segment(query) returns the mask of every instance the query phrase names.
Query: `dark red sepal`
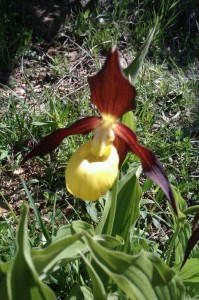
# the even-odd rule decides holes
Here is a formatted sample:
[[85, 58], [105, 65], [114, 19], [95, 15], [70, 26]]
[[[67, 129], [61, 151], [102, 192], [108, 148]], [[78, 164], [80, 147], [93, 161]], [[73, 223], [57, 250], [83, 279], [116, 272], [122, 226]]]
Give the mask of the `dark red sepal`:
[[180, 269], [183, 267], [187, 260], [192, 250], [196, 244], [199, 240], [199, 223], [198, 225], [199, 217], [199, 211], [195, 216], [193, 221], [192, 234], [187, 243], [187, 245], [184, 256], [184, 259]]
[[88, 133], [89, 132], [93, 130], [99, 125], [101, 121], [101, 117], [87, 117], [77, 121], [70, 126], [66, 128], [61, 128], [51, 133], [45, 137], [27, 154], [25, 156], [21, 163], [22, 164], [28, 160], [36, 156], [42, 156], [53, 151], [53, 150], [59, 146], [63, 139], [71, 135], [82, 134]]
[[135, 134], [132, 130], [123, 124], [118, 122], [114, 130], [115, 134], [123, 140], [128, 146], [130, 150], [138, 156], [141, 160], [142, 165], [143, 169], [147, 176], [159, 185], [164, 192], [173, 208], [173, 209], [177, 216], [177, 209], [174, 197], [172, 192], [171, 187], [166, 176], [163, 168], [161, 164], [157, 158], [151, 151], [144, 147], [139, 144], [138, 144], [136, 135]]
[[135, 88], [131, 85], [128, 79], [124, 75], [119, 62], [118, 51], [114, 48], [109, 51], [104, 65], [100, 72], [93, 76], [88, 78], [89, 83], [91, 92], [91, 102], [96, 105], [100, 113], [109, 114], [119, 118], [125, 113], [131, 110], [135, 107], [135, 101], [134, 101], [136, 94]]

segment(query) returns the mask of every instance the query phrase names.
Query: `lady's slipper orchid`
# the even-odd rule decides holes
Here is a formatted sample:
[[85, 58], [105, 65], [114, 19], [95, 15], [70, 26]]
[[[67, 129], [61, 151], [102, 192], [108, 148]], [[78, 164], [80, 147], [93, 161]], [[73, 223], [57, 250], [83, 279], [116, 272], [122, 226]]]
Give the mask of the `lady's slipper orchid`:
[[95, 104], [100, 112], [101, 116], [86, 117], [77, 121], [67, 128], [62, 128], [55, 131], [47, 136], [35, 146], [35, 148], [25, 156], [22, 163], [31, 158], [49, 153], [57, 147], [63, 139], [71, 135], [78, 134], [84, 134], [93, 131], [93, 139], [81, 146], [69, 161], [66, 171], [66, 185], [69, 192], [85, 200], [95, 200], [108, 191], [112, 186], [117, 177], [118, 171], [128, 151], [135, 153], [140, 158], [143, 169], [148, 177], [150, 178], [160, 186], [166, 195], [176, 213], [177, 211], [175, 202], [170, 185], [164, 173], [164, 171], [159, 161], [152, 152], [138, 143], [135, 133], [129, 128], [117, 120], [124, 114], [133, 109], [135, 105], [135, 99], [136, 93], [135, 89], [124, 75], [120, 66], [118, 52], [114, 47], [109, 52], [103, 68], [95, 75], [88, 78], [91, 91], [91, 102]]

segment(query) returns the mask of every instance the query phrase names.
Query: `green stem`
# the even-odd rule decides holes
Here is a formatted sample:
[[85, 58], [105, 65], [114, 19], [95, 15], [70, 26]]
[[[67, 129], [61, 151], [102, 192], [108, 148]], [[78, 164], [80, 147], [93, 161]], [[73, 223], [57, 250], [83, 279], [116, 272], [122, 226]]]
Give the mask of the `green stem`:
[[102, 234], [107, 232], [104, 232], [106, 222], [108, 218], [109, 212], [110, 210], [112, 197], [111, 196], [111, 192], [109, 191], [106, 196], [105, 206], [103, 212], [101, 219], [98, 225], [95, 230], [95, 234]]
[[168, 251], [167, 256], [166, 262], [168, 266], [170, 265], [170, 261], [172, 253], [175, 243], [175, 241], [179, 233], [181, 227], [179, 222], [178, 221], [177, 226], [173, 235], [171, 239], [171, 240]]
[[112, 235], [113, 228], [115, 219], [116, 208], [117, 204], [118, 185], [118, 177], [117, 177], [113, 185], [112, 191], [111, 206], [110, 210], [108, 223], [107, 232], [108, 235]]
[[112, 191], [107, 192], [106, 201], [102, 217], [95, 231], [96, 234], [111, 234], [115, 217], [116, 206], [117, 198], [118, 182], [118, 178], [117, 178], [114, 183], [113, 186]]

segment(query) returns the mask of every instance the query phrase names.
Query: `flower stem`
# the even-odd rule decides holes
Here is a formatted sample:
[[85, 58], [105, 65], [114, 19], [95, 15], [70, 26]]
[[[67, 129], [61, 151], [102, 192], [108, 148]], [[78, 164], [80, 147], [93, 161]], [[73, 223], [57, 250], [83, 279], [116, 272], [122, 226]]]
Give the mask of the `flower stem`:
[[177, 225], [173, 235], [170, 241], [170, 243], [167, 255], [166, 262], [168, 266], [170, 266], [170, 262], [173, 249], [174, 249], [175, 241], [180, 231], [181, 227], [179, 222], [177, 222]]
[[118, 176], [113, 184], [112, 191], [108, 191], [107, 195], [106, 196], [106, 201], [102, 217], [98, 225], [95, 230], [95, 233], [98, 234], [107, 234], [111, 235], [112, 234], [115, 218], [116, 208], [117, 204], [118, 184]]

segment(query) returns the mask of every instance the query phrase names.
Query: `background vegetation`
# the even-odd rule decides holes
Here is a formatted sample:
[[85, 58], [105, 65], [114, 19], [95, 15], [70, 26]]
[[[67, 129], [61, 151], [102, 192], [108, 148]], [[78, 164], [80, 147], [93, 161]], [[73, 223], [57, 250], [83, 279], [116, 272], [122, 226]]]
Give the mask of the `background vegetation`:
[[[199, 19], [196, 1], [147, 1], [90, 1], [86, 6], [70, 6], [65, 20], [56, 37], [50, 38], [38, 33], [34, 22], [28, 22], [13, 5], [13, 1], [0, 0], [0, 6], [3, 13], [0, 22], [0, 74], [1, 88], [0, 105], [0, 186], [1, 190], [0, 256], [1, 262], [6, 262], [13, 258], [16, 249], [15, 240], [16, 230], [19, 220], [19, 211], [24, 201], [30, 203], [30, 216], [28, 226], [31, 247], [40, 246], [46, 241], [40, 224], [44, 223], [49, 236], [53, 236], [62, 224], [70, 224], [72, 220], [82, 220], [96, 226], [102, 214], [103, 208], [102, 202], [91, 205], [76, 199], [67, 193], [65, 187], [64, 170], [68, 160], [80, 144], [88, 138], [87, 136], [70, 137], [51, 155], [33, 160], [19, 168], [18, 165], [24, 155], [44, 136], [57, 128], [62, 127], [83, 116], [96, 114], [96, 110], [89, 102], [89, 91], [86, 78], [102, 66], [107, 50], [114, 44], [118, 46], [123, 67], [127, 66], [142, 46], [157, 16], [159, 17], [157, 29], [144, 64], [139, 74], [136, 86], [137, 94], [137, 105], [135, 113], [137, 120], [137, 133], [140, 143], [147, 146], [158, 156], [165, 167], [171, 184], [175, 186], [185, 200], [185, 207], [199, 204], [198, 192], [199, 188], [198, 180], [199, 174], [198, 132], [199, 128], [198, 115], [199, 108], [198, 95], [199, 64], [198, 59], [199, 37]], [[176, 229], [172, 224], [170, 211], [165, 204], [164, 197], [157, 187], [143, 176], [139, 179], [143, 192], [140, 207], [140, 213], [132, 240], [132, 254], [137, 254], [143, 249], [154, 253], [166, 261], [168, 257], [165, 249], [169, 249], [169, 242]], [[82, 262], [78, 259], [54, 272], [45, 280], [56, 294], [57, 299], [66, 299], [72, 288], [81, 284], [91, 286], [91, 282]], [[139, 165], [139, 160], [133, 155], [129, 155], [122, 166], [121, 177]], [[186, 298], [199, 297], [199, 290], [193, 283], [186, 286]], [[194, 214], [189, 214], [187, 228], [191, 227]], [[198, 257], [198, 250], [196, 246], [191, 257]], [[175, 260], [173, 253], [169, 258], [171, 267]], [[37, 208], [43, 222], [39, 222], [35, 208]], [[126, 299], [122, 292], [118, 299]], [[187, 229], [187, 236], [190, 236], [190, 229]]]

